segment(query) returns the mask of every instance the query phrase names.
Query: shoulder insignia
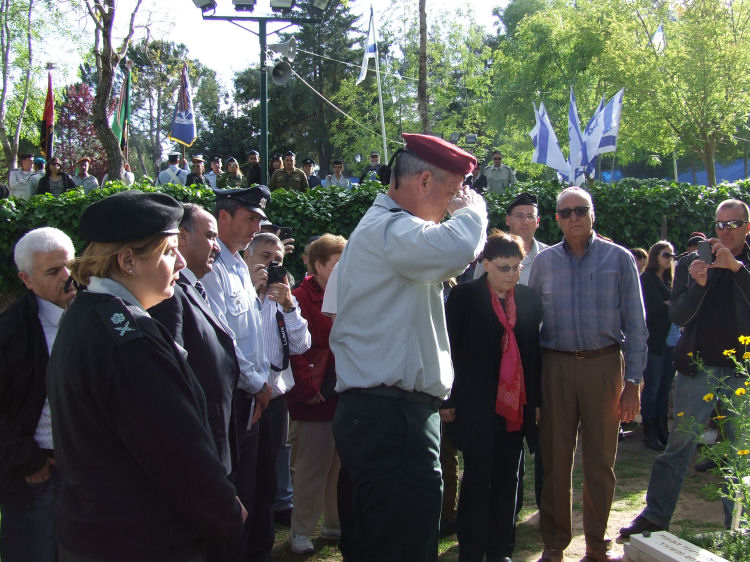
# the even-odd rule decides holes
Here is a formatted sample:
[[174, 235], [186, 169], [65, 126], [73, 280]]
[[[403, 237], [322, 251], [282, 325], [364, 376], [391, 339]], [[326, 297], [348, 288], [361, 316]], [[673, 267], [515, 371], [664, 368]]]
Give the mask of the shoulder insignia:
[[103, 304], [98, 307], [98, 313], [104, 324], [106, 329], [117, 345], [121, 345], [130, 341], [144, 336], [144, 334], [138, 325], [133, 314], [126, 304], [121, 299], [112, 299]]

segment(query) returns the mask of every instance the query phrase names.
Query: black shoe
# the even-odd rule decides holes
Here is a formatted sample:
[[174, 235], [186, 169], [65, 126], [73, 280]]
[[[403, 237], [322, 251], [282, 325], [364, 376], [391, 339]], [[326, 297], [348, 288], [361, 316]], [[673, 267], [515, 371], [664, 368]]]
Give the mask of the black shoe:
[[668, 442], [669, 435], [668, 426], [668, 420], [666, 417], [656, 418], [656, 424], [657, 436], [660, 441], [666, 445]]
[[288, 527], [291, 527], [291, 522], [292, 508], [276, 511], [274, 513], [274, 520], [277, 524]]
[[706, 472], [713, 469], [717, 468], [716, 462], [712, 459], [705, 459], [697, 463], [694, 468], [698, 472]]
[[621, 528], [620, 533], [620, 537], [629, 537], [634, 534], [642, 533], [645, 531], [653, 532], [658, 531], [667, 530], [667, 528], [653, 523], [648, 520], [640, 514], [636, 519], [631, 522], [630, 526]]
[[643, 418], [643, 433], [645, 446], [650, 449], [657, 451], [664, 451], [665, 447], [665, 444], [659, 440], [657, 432], [657, 425], [655, 420], [650, 418]]

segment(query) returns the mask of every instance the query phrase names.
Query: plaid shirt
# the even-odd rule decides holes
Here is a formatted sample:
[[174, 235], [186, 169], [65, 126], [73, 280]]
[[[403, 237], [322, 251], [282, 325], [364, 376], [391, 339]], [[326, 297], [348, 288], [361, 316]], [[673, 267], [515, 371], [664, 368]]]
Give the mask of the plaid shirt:
[[647, 330], [638, 274], [633, 257], [628, 250], [592, 233], [582, 258], [577, 258], [563, 241], [540, 252], [534, 262], [528, 285], [540, 293], [543, 306], [543, 321], [539, 342], [543, 348], [567, 351], [600, 349], [617, 343], [621, 346], [625, 360], [625, 379], [637, 381], [641, 380], [647, 357]]

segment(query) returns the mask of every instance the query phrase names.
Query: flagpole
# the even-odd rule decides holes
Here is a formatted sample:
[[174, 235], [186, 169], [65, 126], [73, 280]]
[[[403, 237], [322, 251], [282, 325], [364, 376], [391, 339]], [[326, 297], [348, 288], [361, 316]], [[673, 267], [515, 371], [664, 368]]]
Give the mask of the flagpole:
[[[377, 46], [377, 34], [376, 30], [374, 34], [376, 51], [375, 54], [375, 65], [378, 93], [379, 106], [380, 114], [381, 130], [383, 149], [383, 162], [388, 162], [388, 154], [386, 136], [382, 95], [381, 82], [379, 70], [379, 50]], [[374, 25], [373, 9], [371, 4], [371, 19]]]

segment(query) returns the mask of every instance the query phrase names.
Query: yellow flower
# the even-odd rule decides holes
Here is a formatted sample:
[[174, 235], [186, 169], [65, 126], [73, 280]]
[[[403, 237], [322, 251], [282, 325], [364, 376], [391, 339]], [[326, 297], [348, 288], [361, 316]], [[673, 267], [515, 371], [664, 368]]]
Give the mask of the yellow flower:
[[744, 384], [744, 386], [750, 386], [750, 381], [745, 381]]
[[750, 352], [746, 351], [745, 353], [744, 351], [743, 358], [745, 360], [750, 359]]
[[707, 402], [711, 401], [714, 397], [714, 394], [712, 393], [707, 393], [703, 398], [703, 400]]
[[735, 395], [740, 396], [747, 394], [745, 388], [740, 387], [735, 391]]
[[726, 416], [724, 415], [718, 415], [713, 418], [715, 420], [720, 420], [726, 418]]
[[747, 449], [737, 450], [737, 455], [743, 456], [746, 455], [750, 454], [750, 450]]
[[728, 356], [734, 355], [736, 354], [736, 350], [734, 349], [727, 349], [723, 351], [723, 355]]
[[693, 357], [693, 352], [688, 352], [687, 355], [689, 357]]
[[746, 345], [750, 344], [750, 336], [748, 336], [740, 335], [738, 339], [739, 341], [742, 345]]
[[677, 417], [683, 417], [684, 415], [684, 411], [683, 411], [676, 413]]

